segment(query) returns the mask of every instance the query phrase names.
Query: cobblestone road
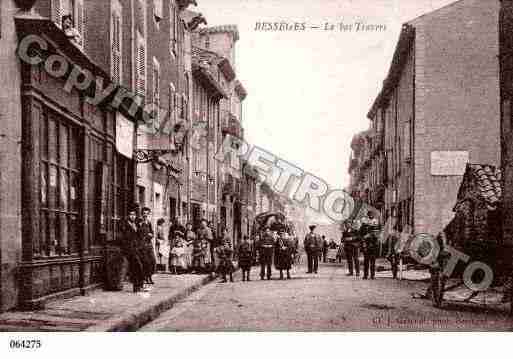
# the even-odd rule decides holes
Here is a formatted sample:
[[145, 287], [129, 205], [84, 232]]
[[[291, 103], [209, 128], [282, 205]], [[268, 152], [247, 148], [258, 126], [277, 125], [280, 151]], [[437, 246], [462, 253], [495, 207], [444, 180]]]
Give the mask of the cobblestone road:
[[346, 276], [344, 268], [339, 265], [327, 264], [321, 266], [318, 275], [305, 274], [305, 267], [295, 268], [292, 280], [281, 281], [276, 279], [270, 281], [257, 279], [257, 267], [252, 268], [252, 282], [241, 282], [238, 274], [234, 283], [213, 283], [206, 286], [183, 301], [140, 330], [147, 331], [342, 331], [353, 330], [366, 331], [459, 330], [512, 330], [513, 324], [504, 311], [479, 308], [475, 306], [458, 306], [450, 305], [443, 309], [437, 309], [432, 306], [430, 301], [412, 298], [412, 293], [424, 291], [427, 283], [416, 281], [400, 281], [384, 278], [368, 281]]

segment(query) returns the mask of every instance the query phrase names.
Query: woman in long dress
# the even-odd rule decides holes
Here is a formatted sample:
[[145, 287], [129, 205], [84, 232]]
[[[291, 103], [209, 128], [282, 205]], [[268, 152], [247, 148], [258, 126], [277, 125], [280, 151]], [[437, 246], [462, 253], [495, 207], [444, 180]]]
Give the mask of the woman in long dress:
[[280, 271], [280, 279], [284, 279], [283, 272], [285, 269], [287, 273], [287, 279], [291, 279], [290, 270], [292, 266], [293, 258], [293, 243], [289, 240], [287, 232], [281, 232], [279, 235], [275, 245], [275, 265], [276, 269]]
[[193, 227], [191, 223], [187, 223], [186, 226], [185, 241], [184, 245], [185, 251], [185, 258], [187, 266], [187, 270], [188, 269], [192, 266], [192, 260], [193, 244], [197, 237], [194, 231], [193, 232]]
[[152, 211], [146, 207], [142, 209], [142, 220], [140, 221], [138, 230], [141, 243], [141, 251], [143, 264], [144, 278], [147, 284], [154, 284], [152, 276], [155, 272], [156, 266], [156, 262], [155, 251], [153, 245], [154, 231], [149, 217]]

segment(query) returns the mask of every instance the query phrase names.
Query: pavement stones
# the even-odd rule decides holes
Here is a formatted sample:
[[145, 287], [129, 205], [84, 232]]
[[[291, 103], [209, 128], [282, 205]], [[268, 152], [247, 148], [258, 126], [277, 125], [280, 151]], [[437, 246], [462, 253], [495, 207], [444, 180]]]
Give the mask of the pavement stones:
[[150, 292], [133, 293], [130, 285], [126, 283], [123, 291], [115, 292], [99, 290], [93, 292], [86, 296], [79, 296], [68, 299], [54, 301], [47, 304], [43, 309], [35, 311], [13, 311], [0, 314], [0, 331], [19, 331], [23, 332], [62, 331], [66, 332], [85, 331], [101, 332], [116, 331], [131, 331], [136, 330], [173, 306], [176, 302], [181, 300], [212, 280], [209, 275], [172, 275], [163, 273], [154, 275], [155, 284]]

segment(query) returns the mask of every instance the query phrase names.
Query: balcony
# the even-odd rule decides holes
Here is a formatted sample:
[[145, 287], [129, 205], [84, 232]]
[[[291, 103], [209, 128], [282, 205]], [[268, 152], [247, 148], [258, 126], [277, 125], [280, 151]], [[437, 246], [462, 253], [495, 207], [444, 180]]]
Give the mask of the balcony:
[[234, 115], [230, 112], [226, 112], [226, 117], [224, 123], [225, 123], [222, 129], [223, 136], [227, 134], [229, 134], [234, 137], [243, 138], [243, 130], [236, 116]]

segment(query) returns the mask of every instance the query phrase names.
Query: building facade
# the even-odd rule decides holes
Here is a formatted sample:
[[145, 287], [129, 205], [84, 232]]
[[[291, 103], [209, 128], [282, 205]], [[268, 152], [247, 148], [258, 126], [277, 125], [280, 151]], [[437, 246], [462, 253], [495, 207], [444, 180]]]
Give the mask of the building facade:
[[[6, 119], [5, 134], [6, 141], [2, 143], [3, 160], [0, 164], [3, 212], [0, 227], [0, 309], [6, 310], [16, 307], [36, 307], [55, 297], [82, 294], [103, 284], [104, 279], [105, 249], [119, 241], [119, 221], [126, 216], [128, 207], [135, 201], [154, 209], [155, 218], [180, 210], [179, 199], [175, 204], [167, 198], [179, 197], [179, 180], [168, 186], [171, 172], [175, 177], [182, 172], [184, 155], [175, 146], [173, 125], [186, 118], [182, 113], [187, 113], [187, 83], [183, 60], [183, 44], [186, 25], [179, 16], [192, 1], [170, 1], [112, 0], [108, 1], [58, 0], [18, 1], [7, 0], [0, 4], [1, 23], [0, 32], [2, 79], [9, 87], [0, 98], [2, 105], [1, 116]], [[169, 113], [171, 118], [161, 136], [147, 135]], [[165, 150], [169, 157], [158, 156], [163, 151], [146, 153], [141, 167], [139, 148]], [[160, 118], [155, 108], [168, 108]], [[162, 41], [170, 45], [163, 48]]]
[[498, 34], [499, 2], [493, 1], [461, 0], [415, 19], [403, 25], [390, 68], [382, 89], [369, 112], [370, 128], [365, 137], [361, 161], [351, 161], [351, 169], [361, 177], [353, 179], [368, 196], [367, 200], [381, 211], [385, 219], [392, 215], [398, 217], [398, 230], [408, 226], [416, 232], [438, 233], [453, 217], [452, 208], [467, 163], [486, 163], [498, 166], [500, 159], [500, 146], [499, 65], [497, 59], [499, 53]]

